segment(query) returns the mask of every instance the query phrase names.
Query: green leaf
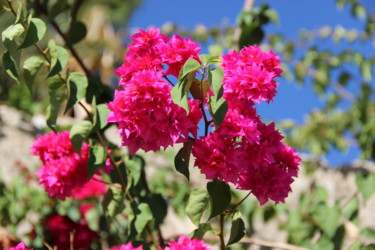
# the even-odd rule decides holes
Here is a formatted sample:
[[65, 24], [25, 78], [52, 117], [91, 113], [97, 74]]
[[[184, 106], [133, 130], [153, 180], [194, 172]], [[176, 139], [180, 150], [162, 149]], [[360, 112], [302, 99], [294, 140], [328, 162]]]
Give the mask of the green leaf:
[[228, 106], [227, 102], [224, 98], [220, 98], [220, 99], [216, 101], [215, 98], [210, 98], [210, 102], [209, 104], [212, 117], [213, 117], [216, 128], [218, 128], [221, 124], [223, 121], [228, 110]]
[[361, 231], [360, 235], [364, 237], [369, 238], [375, 239], [375, 229], [367, 227], [365, 229], [364, 227]]
[[348, 249], [349, 250], [361, 250], [362, 248], [362, 244], [360, 240], [355, 241], [353, 244], [351, 244]]
[[375, 191], [375, 173], [371, 174], [370, 175], [363, 172], [358, 172], [356, 175], [356, 181], [357, 187], [360, 192], [367, 201], [374, 193]]
[[218, 57], [217, 55], [213, 56], [209, 54], [202, 54], [201, 56], [200, 54], [200, 58], [199, 56], [201, 63], [202, 61], [202, 64], [207, 66], [208, 65], [213, 61], [217, 59]]
[[47, 107], [46, 116], [46, 122], [48, 127], [55, 131], [56, 131], [56, 123], [59, 112], [61, 105], [66, 99], [67, 98], [66, 94], [62, 91], [60, 89], [65, 83], [58, 77], [52, 77], [48, 79], [49, 95], [50, 95], [49, 102], [49, 106]]
[[218, 100], [222, 97], [223, 93], [223, 87], [222, 85], [224, 77], [224, 72], [222, 68], [221, 67], [217, 67], [214, 69], [209, 71], [208, 74], [209, 84], [210, 88], [214, 94], [214, 95], [217, 101]]
[[340, 213], [340, 209], [336, 206], [328, 207], [327, 205], [323, 204], [317, 204], [317, 205], [312, 211], [312, 218], [315, 222], [323, 231], [328, 237], [332, 238], [335, 234], [336, 231], [339, 226]]
[[244, 222], [241, 218], [241, 213], [239, 212], [235, 212], [232, 218], [232, 224], [231, 228], [230, 235], [227, 245], [230, 245], [235, 243], [242, 239], [242, 237], [244, 237], [246, 233], [245, 225]]
[[31, 90], [32, 83], [33, 83], [36, 76], [36, 75], [43, 64], [44, 63], [44, 59], [42, 57], [38, 56], [32, 56], [25, 60], [25, 61], [23, 65], [23, 74], [25, 82], [29, 89]]
[[199, 238], [197, 239], [202, 240], [206, 232], [211, 231], [212, 231], [212, 227], [210, 223], [203, 223], [199, 224], [197, 229], [195, 230], [190, 234], [191, 238]]
[[278, 15], [276, 11], [272, 9], [269, 9], [265, 10], [263, 14], [271, 21], [276, 24], [279, 24], [279, 19]]
[[201, 188], [197, 188], [192, 191], [190, 195], [188, 203], [186, 209], [186, 213], [187, 215], [193, 223], [194, 224], [198, 226], [200, 224], [200, 220], [206, 208], [208, 200], [208, 194], [206, 189]]
[[361, 63], [361, 73], [364, 78], [368, 81], [371, 81], [372, 77], [372, 65], [370, 61], [368, 60], [363, 60]]
[[2, 32], [2, 41], [5, 47], [9, 49], [14, 43], [17, 38], [20, 38], [25, 31], [24, 27], [20, 24], [18, 23], [10, 26]]
[[94, 141], [90, 144], [89, 152], [88, 167], [88, 179], [92, 179], [90, 178], [95, 174], [96, 170], [105, 166], [105, 164], [107, 156], [107, 150], [101, 145], [98, 142]]
[[176, 170], [181, 173], [189, 180], [189, 163], [192, 146], [192, 143], [189, 141], [184, 143], [182, 148], [179, 151], [175, 157], [174, 162]]
[[124, 200], [124, 194], [120, 189], [112, 187], [109, 187], [109, 188], [103, 199], [102, 204], [102, 206], [105, 216], [112, 218], [123, 211], [125, 207]]
[[152, 213], [147, 203], [140, 203], [137, 208], [138, 208], [138, 211], [137, 211], [134, 225], [136, 230], [139, 233], [137, 234], [141, 234], [148, 223], [152, 221], [153, 217]]
[[[172, 88], [171, 92], [171, 96], [174, 103], [185, 109], [187, 113], [189, 113], [188, 96], [191, 85], [195, 78], [194, 74], [196, 73], [192, 72], [187, 75], [189, 76], [179, 79], [178, 83]], [[181, 70], [180, 75], [182, 71], [183, 70]]]
[[31, 21], [26, 32], [26, 34], [23, 42], [20, 47], [21, 48], [26, 48], [36, 43], [42, 39], [46, 31], [46, 26], [45, 24], [41, 19], [37, 18], [31, 18]]
[[85, 120], [78, 123], [74, 124], [70, 130], [70, 138], [72, 142], [74, 148], [76, 152], [80, 154], [81, 152], [81, 148], [85, 138], [88, 136], [92, 128], [92, 123], [89, 121]]
[[68, 45], [72, 45], [77, 43], [81, 41], [85, 37], [87, 33], [87, 29], [85, 24], [83, 22], [79, 21], [72, 24], [72, 25], [68, 35], [67, 43]]
[[17, 68], [16, 63], [11, 57], [9, 51], [3, 54], [3, 58], [2, 56], [4, 68], [7, 74], [18, 83], [19, 83], [19, 73]]
[[239, 41], [239, 49], [241, 49], [246, 46], [251, 45], [260, 44], [263, 39], [265, 35], [263, 29], [259, 26], [254, 27], [253, 25], [245, 25], [247, 26], [243, 27], [241, 35]]
[[51, 59], [50, 71], [48, 77], [58, 74], [66, 65], [68, 61], [69, 55], [67, 51], [67, 50], [60, 46], [56, 45], [56, 44], [54, 40], [50, 40], [48, 44], [48, 47]]
[[187, 77], [188, 75], [189, 74], [199, 69], [201, 65], [200, 64], [199, 62], [194, 59], [191, 58], [187, 60], [181, 69], [179, 75], [179, 80]]
[[87, 77], [82, 74], [78, 72], [74, 72], [69, 75], [68, 82], [68, 99], [67, 106], [65, 110], [65, 112], [71, 108], [73, 107], [73, 105], [77, 103], [85, 97], [88, 84]]
[[131, 185], [135, 186], [139, 183], [141, 176], [143, 170], [145, 166], [145, 162], [143, 158], [141, 156], [137, 155], [133, 155], [131, 158], [126, 160], [126, 167], [129, 171], [130, 173], [130, 177], [131, 177], [133, 181], [131, 184], [129, 181], [129, 185]]
[[230, 188], [225, 182], [214, 180], [214, 181], [207, 183], [207, 190], [209, 194], [211, 209], [209, 219], [210, 219], [220, 214], [225, 211], [230, 203], [231, 199]]
[[94, 121], [95, 125], [93, 131], [97, 131], [104, 128], [107, 124], [107, 119], [110, 112], [106, 104], [98, 104], [100, 105], [96, 105], [96, 112], [94, 116]]

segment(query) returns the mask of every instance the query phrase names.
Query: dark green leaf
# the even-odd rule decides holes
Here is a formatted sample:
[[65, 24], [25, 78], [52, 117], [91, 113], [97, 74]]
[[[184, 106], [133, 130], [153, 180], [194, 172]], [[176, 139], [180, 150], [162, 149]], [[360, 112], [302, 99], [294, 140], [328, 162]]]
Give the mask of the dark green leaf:
[[96, 170], [105, 166], [105, 164], [107, 156], [107, 150], [101, 145], [97, 142], [94, 141], [90, 146], [89, 152], [88, 167], [88, 178], [91, 179], [91, 177], [95, 174]]
[[48, 48], [50, 53], [51, 61], [50, 69], [49, 73], [49, 77], [57, 74], [66, 66], [69, 56], [68, 52], [63, 47], [59, 46], [57, 46], [54, 40], [50, 40], [48, 44]]
[[70, 130], [70, 138], [72, 142], [74, 148], [76, 152], [80, 154], [82, 145], [85, 139], [89, 134], [92, 128], [92, 123], [89, 121], [85, 120], [78, 123], [75, 123]]
[[19, 75], [17, 67], [15, 62], [11, 57], [9, 51], [7, 51], [7, 52], [3, 54], [3, 62], [4, 68], [7, 74], [18, 83], [19, 83]]
[[24, 40], [20, 47], [21, 48], [25, 48], [30, 46], [36, 43], [42, 39], [46, 31], [46, 26], [44, 22], [41, 19], [37, 18], [32, 18], [27, 30], [26, 33]]
[[194, 224], [198, 226], [200, 224], [200, 220], [206, 208], [208, 199], [208, 194], [206, 189], [198, 188], [192, 191], [190, 195], [188, 203], [186, 209], [186, 213], [187, 215], [193, 223]]
[[259, 26], [254, 27], [253, 25], [246, 25], [242, 30], [242, 32], [239, 41], [239, 49], [240, 49], [246, 46], [251, 45], [260, 44], [260, 43], [263, 39], [265, 34], [264, 33], [263, 29]]
[[78, 72], [74, 72], [69, 75], [68, 82], [68, 99], [67, 106], [65, 112], [71, 108], [73, 107], [73, 105], [77, 103], [85, 97], [88, 84], [87, 77], [82, 74]]
[[144, 200], [149, 206], [152, 212], [154, 220], [155, 220], [155, 227], [158, 227], [163, 221], [167, 214], [168, 206], [161, 194], [159, 194], [149, 193], [145, 198]]
[[79, 21], [72, 24], [72, 25], [68, 35], [67, 45], [71, 45], [75, 44], [81, 41], [85, 37], [87, 33], [87, 29], [84, 23]]
[[44, 59], [42, 57], [38, 56], [32, 56], [25, 60], [25, 61], [23, 65], [23, 73], [26, 84], [29, 88], [31, 90], [32, 83], [33, 83], [36, 76], [36, 75], [43, 64], [44, 63]]
[[189, 141], [184, 143], [182, 148], [179, 151], [175, 157], [174, 162], [176, 170], [181, 173], [189, 180], [189, 163], [192, 146], [192, 143]]
[[191, 238], [199, 238], [197, 239], [202, 240], [206, 232], [211, 231], [212, 231], [212, 227], [210, 223], [202, 223], [198, 225], [198, 228], [191, 233]]
[[228, 106], [227, 102], [224, 98], [220, 98], [220, 99], [216, 101], [215, 98], [211, 98], [210, 100], [210, 104], [209, 104], [212, 117], [213, 117], [216, 128], [220, 126], [223, 121], [228, 110]]
[[215, 180], [213, 181], [208, 183], [207, 185], [207, 189], [209, 194], [210, 202], [211, 209], [209, 219], [210, 219], [220, 214], [225, 211], [230, 203], [231, 199], [230, 188], [225, 182]]
[[235, 243], [242, 239], [243, 236], [245, 236], [246, 232], [244, 221], [241, 218], [241, 213], [239, 212], [237, 212], [233, 215], [232, 220], [232, 224], [231, 228], [230, 235], [227, 245], [230, 245]]
[[214, 98], [216, 101], [220, 99], [222, 97], [223, 93], [223, 87], [222, 85], [224, 77], [224, 72], [222, 68], [221, 67], [217, 67], [214, 69], [209, 71], [208, 76], [210, 88], [214, 94], [215, 98]]
[[152, 213], [147, 203], [142, 203], [138, 205], [138, 209], [137, 214], [135, 219], [135, 223], [134, 223], [136, 231], [140, 234], [142, 233], [148, 223], [152, 221], [153, 217]]
[[356, 175], [356, 182], [358, 189], [365, 199], [367, 200], [374, 194], [375, 190], [375, 174], [369, 174], [371, 175], [362, 172], [358, 172]]

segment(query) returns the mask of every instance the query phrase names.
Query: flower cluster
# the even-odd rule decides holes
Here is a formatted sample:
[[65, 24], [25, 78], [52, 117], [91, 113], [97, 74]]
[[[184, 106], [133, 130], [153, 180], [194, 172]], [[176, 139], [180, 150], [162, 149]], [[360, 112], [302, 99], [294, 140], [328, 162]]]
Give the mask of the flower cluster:
[[33, 248], [29, 249], [30, 248], [26, 248], [25, 244], [22, 242], [20, 242], [17, 246], [10, 248], [5, 248], [5, 250], [33, 250]]
[[[69, 132], [65, 131], [58, 133], [52, 131], [36, 139], [32, 146], [31, 150], [32, 154], [39, 156], [39, 157], [43, 164], [42, 168], [35, 173], [40, 177], [39, 184], [43, 185], [50, 197], [65, 200], [66, 197], [71, 197], [77, 199], [83, 199], [91, 197], [98, 197], [102, 195], [106, 192], [106, 185], [93, 179], [88, 182], [88, 166], [89, 146], [86, 142], [82, 146], [80, 155], [75, 151], [71, 142]], [[105, 169], [111, 168], [111, 165], [107, 165]]]
[[152, 28], [147, 31], [140, 31], [132, 36], [133, 41], [126, 55], [123, 65], [116, 72], [121, 78], [119, 85], [125, 89], [116, 91], [114, 100], [107, 105], [111, 111], [107, 122], [118, 122], [119, 129], [118, 133], [122, 136], [122, 145], [128, 146], [131, 155], [140, 149], [147, 151], [158, 151], [161, 147], [165, 148], [176, 143], [187, 141], [189, 134], [197, 135], [197, 124], [201, 117], [197, 100], [191, 100], [189, 103], [191, 111], [188, 116], [183, 108], [173, 103], [170, 92], [172, 87], [168, 84], [168, 75], [177, 76], [184, 63], [190, 58], [198, 59], [199, 46], [190, 39], [184, 39], [176, 35], [169, 39], [157, 29]]
[[73, 189], [81, 186], [88, 181], [88, 171], [87, 162], [88, 164], [89, 145], [85, 142], [81, 149], [81, 156], [74, 149], [70, 139], [69, 132], [65, 131], [58, 133], [52, 131], [36, 139], [31, 148], [32, 154], [39, 156], [39, 157], [43, 164], [42, 168], [36, 173], [40, 177], [39, 184], [43, 185], [51, 198], [58, 198], [62, 200], [71, 195]]
[[[283, 138], [273, 123], [267, 125], [262, 122], [255, 108], [255, 103], [262, 101], [270, 102], [274, 98], [278, 84], [275, 80], [282, 72], [279, 59], [272, 51], [264, 52], [257, 46], [244, 47], [240, 52], [231, 51], [222, 57], [222, 64], [214, 67], [222, 67], [224, 71], [223, 88], [223, 98], [227, 101], [228, 110], [221, 125], [212, 132], [197, 139], [197, 124], [204, 115], [206, 128], [210, 123], [204, 107], [209, 105], [214, 91], [209, 91], [207, 95], [194, 100], [189, 97], [190, 115], [172, 101], [170, 92], [172, 83], [168, 76], [178, 77], [181, 69], [188, 59], [194, 59], [200, 63], [198, 53], [201, 49], [190, 39], [184, 39], [175, 34], [170, 40], [157, 29], [152, 28], [147, 31], [140, 31], [134, 35], [123, 64], [116, 72], [121, 78], [119, 85], [125, 89], [115, 92], [115, 99], [107, 105], [111, 111], [108, 121], [118, 123], [119, 133], [122, 137], [122, 145], [128, 146], [131, 155], [140, 149], [147, 151], [156, 151], [179, 142], [185, 142], [190, 135], [195, 136], [192, 152], [195, 157], [195, 164], [208, 179], [218, 179], [235, 185], [237, 189], [250, 190], [256, 196], [262, 205], [270, 199], [276, 202], [283, 202], [291, 190], [290, 186], [297, 174], [300, 159], [294, 150], [282, 142]], [[203, 79], [208, 76], [203, 73], [202, 80], [194, 79], [193, 83], [197, 81], [203, 83]], [[203, 72], [211, 69], [205, 65]]]
[[209, 248], [205, 245], [203, 241], [196, 238], [192, 239], [185, 235], [181, 235], [177, 241], [178, 242], [170, 241], [172, 242], [168, 242], [168, 246], [163, 249], [166, 250], [180, 250], [185, 249], [204, 250], [208, 250]]
[[83, 217], [79, 222], [75, 222], [66, 216], [64, 216], [57, 214], [53, 214], [46, 219], [46, 227], [53, 243], [53, 245], [57, 247], [57, 249], [70, 249], [71, 241], [71, 234], [73, 234], [73, 243], [74, 249], [90, 249], [90, 245], [98, 239], [98, 234], [90, 229], [87, 224], [86, 220]]
[[243, 48], [239, 53], [232, 51], [228, 54], [223, 56], [224, 82], [223, 80], [224, 96], [228, 103], [228, 111], [221, 126], [213, 132], [195, 142], [192, 152], [196, 159], [195, 164], [208, 179], [218, 179], [235, 185], [238, 189], [251, 190], [262, 205], [270, 199], [276, 202], [283, 202], [291, 190], [290, 186], [293, 181], [293, 177], [297, 176], [300, 159], [294, 150], [282, 142], [283, 137], [275, 128], [274, 123], [267, 125], [262, 122], [256, 112], [254, 103], [263, 100], [268, 102], [272, 100], [276, 93], [277, 84], [273, 78], [280, 76], [282, 71], [279, 65], [279, 59], [271, 52], [263, 53], [257, 46]]
[[[181, 235], [176, 242], [172, 241], [168, 242], [166, 247], [164, 248], [159, 247], [159, 250], [183, 250], [187, 249], [192, 250], [209, 250], [209, 248], [205, 245], [203, 241], [196, 238], [192, 239], [185, 235]], [[114, 247], [106, 250], [143, 250], [142, 246], [137, 247], [133, 247], [132, 243], [130, 242], [125, 245], [123, 245], [119, 247]]]

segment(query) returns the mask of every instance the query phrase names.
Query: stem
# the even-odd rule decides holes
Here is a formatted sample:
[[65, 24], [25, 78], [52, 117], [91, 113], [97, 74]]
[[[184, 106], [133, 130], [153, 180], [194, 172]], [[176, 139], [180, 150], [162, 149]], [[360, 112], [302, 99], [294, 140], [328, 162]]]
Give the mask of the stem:
[[98, 179], [94, 177], [91, 178], [91, 179], [98, 182], [108, 185], [109, 185], [116, 188], [121, 189], [122, 189], [122, 187], [115, 184], [106, 182]]
[[227, 214], [229, 213], [235, 209], [247, 199], [252, 192], [251, 190], [241, 201], [232, 207], [223, 212], [223, 214]]
[[224, 234], [224, 218], [225, 214], [223, 213], [221, 214], [220, 215], [220, 230], [219, 234], [220, 242], [220, 248], [221, 250], [225, 250], [226, 249], [225, 245]]
[[165, 75], [162, 77], [164, 78], [173, 86], [175, 86], [175, 84]]
[[[68, 37], [62, 31], [57, 23], [53, 20], [51, 20], [51, 24], [64, 41], [66, 46], [70, 51], [73, 56], [76, 60], [82, 69], [88, 77], [92, 75], [89, 69], [87, 68], [82, 59], [72, 45], [69, 45], [68, 41]], [[40, 0], [35, 0], [35, 3], [36, 5], [43, 14], [47, 16], [48, 14], [48, 12], [46, 8], [40, 2]]]

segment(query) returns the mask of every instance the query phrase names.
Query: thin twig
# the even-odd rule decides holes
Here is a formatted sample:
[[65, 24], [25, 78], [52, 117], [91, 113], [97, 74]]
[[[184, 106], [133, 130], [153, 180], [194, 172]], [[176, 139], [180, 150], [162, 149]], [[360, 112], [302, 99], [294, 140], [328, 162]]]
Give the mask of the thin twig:
[[252, 192], [251, 190], [241, 201], [232, 207], [223, 212], [223, 214], [226, 214], [234, 210], [235, 209], [247, 199]]
[[221, 250], [225, 250], [226, 249], [225, 245], [224, 234], [224, 218], [225, 216], [223, 212], [221, 215], [220, 213], [220, 227], [219, 236], [218, 234], [220, 241], [220, 248]]
[[[85, 72], [86, 76], [90, 77], [92, 75], [90, 71], [84, 63], [82, 59], [78, 54], [74, 47], [68, 43], [68, 38], [65, 33], [63, 33], [58, 24], [53, 20], [50, 21], [50, 22], [52, 26], [57, 32], [61, 37], [64, 40], [65, 44], [70, 51], [72, 55], [76, 60], [84, 72]], [[36, 5], [43, 14], [47, 16], [48, 14], [48, 12], [44, 5], [40, 3], [40, 0], [35, 0]]]

